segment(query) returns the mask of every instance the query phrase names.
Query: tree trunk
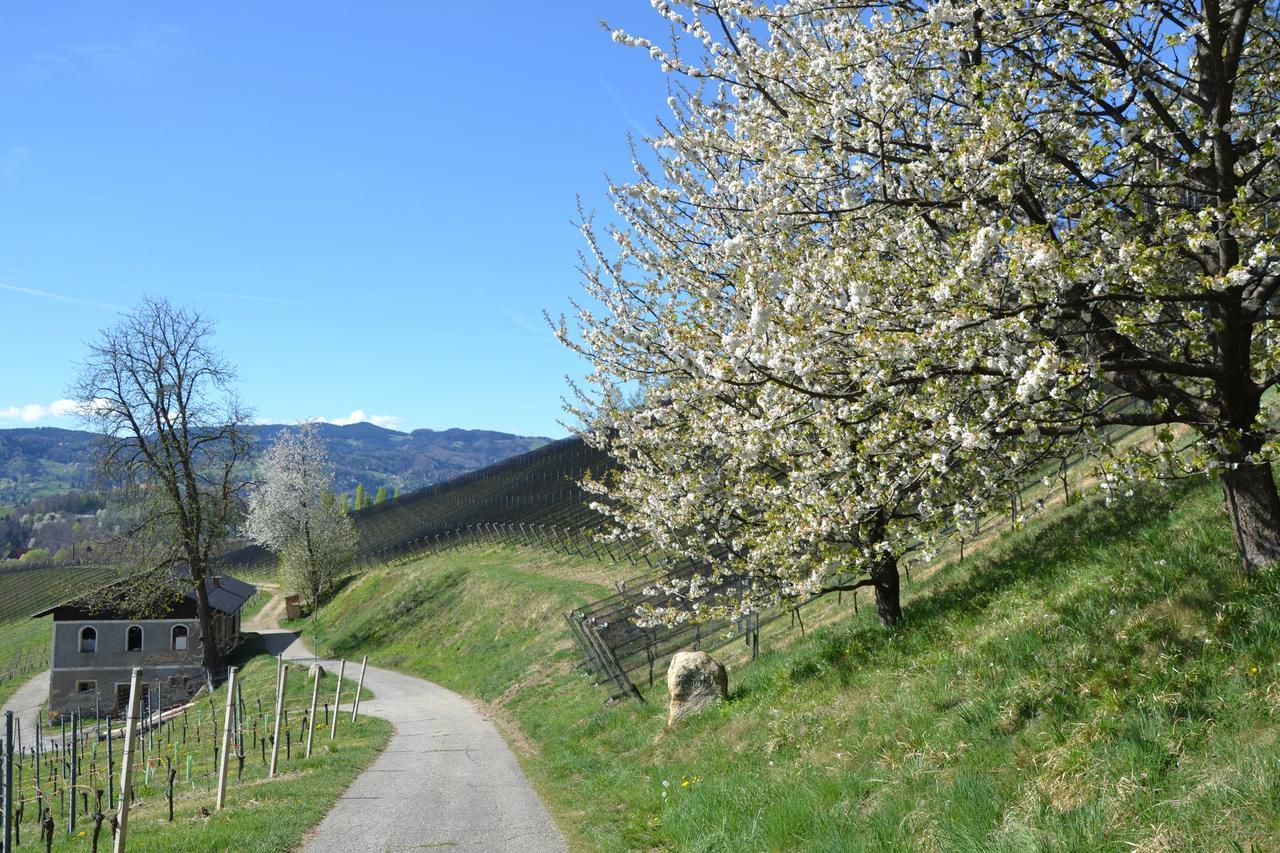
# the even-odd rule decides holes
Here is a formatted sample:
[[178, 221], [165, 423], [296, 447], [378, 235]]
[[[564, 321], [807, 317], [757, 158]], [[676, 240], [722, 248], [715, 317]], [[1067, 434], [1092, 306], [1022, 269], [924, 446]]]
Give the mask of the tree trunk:
[[1233, 468], [1224, 469], [1220, 477], [1226, 502], [1226, 506], [1241, 558], [1243, 571], [1250, 575], [1260, 568], [1280, 562], [1280, 500], [1270, 463], [1256, 463], [1240, 462]]
[[207, 572], [201, 567], [190, 565], [192, 581], [196, 595], [197, 613], [200, 629], [201, 655], [202, 666], [204, 670], [207, 689], [212, 692], [216, 675], [220, 669], [221, 657], [217, 644], [217, 639], [214, 635], [212, 621], [212, 611], [205, 582]]
[[900, 589], [900, 579], [896, 557], [889, 556], [882, 559], [873, 566], [870, 576], [875, 593], [877, 614], [885, 627], [893, 627], [901, 621]]

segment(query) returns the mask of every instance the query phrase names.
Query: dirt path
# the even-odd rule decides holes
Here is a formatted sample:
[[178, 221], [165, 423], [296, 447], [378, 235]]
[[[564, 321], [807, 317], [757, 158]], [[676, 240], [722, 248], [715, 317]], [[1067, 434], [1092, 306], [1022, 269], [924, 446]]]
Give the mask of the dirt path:
[[[364, 683], [376, 696], [362, 701], [359, 711], [389, 720], [396, 729], [385, 751], [362, 773], [311, 834], [303, 849], [307, 851], [397, 851], [442, 848], [465, 851], [521, 851], [525, 853], [566, 850], [564, 840], [495, 727], [463, 697], [425, 680], [370, 666]], [[293, 660], [312, 660], [311, 654], [296, 634], [276, 628], [283, 606], [279, 595], [247, 624], [262, 635], [264, 648]], [[358, 662], [347, 667], [348, 677], [358, 677]], [[322, 664], [336, 672], [336, 662], [321, 660]]]

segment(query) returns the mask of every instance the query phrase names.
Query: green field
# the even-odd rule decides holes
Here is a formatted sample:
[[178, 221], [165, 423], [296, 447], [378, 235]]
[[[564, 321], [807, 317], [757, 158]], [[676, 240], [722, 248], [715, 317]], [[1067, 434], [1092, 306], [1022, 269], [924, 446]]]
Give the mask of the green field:
[[611, 571], [521, 549], [475, 550], [372, 571], [343, 591], [321, 616], [338, 652], [421, 675], [481, 700], [504, 728], [528, 773], [577, 849], [1043, 850], [1278, 849], [1280, 841], [1280, 572], [1243, 580], [1216, 485], [1201, 482], [1169, 488], [1150, 487], [1109, 508], [1094, 497], [1037, 519], [962, 563], [946, 565], [909, 590], [906, 623], [892, 633], [879, 628], [869, 610], [846, 612], [806, 637], [773, 637], [759, 661], [730, 665], [731, 700], [674, 731], [665, 731], [666, 702], [602, 704], [605, 693], [580, 672], [559, 613], [606, 588]]
[[[215, 811], [216, 776], [213, 752], [224, 718], [226, 699], [224, 687], [157, 731], [154, 740], [135, 764], [134, 785], [137, 801], [130, 812], [128, 849], [142, 851], [204, 850], [268, 851], [291, 850], [381, 750], [390, 736], [391, 726], [383, 720], [361, 716], [353, 725], [348, 712], [339, 721], [336, 740], [332, 741], [319, 709], [312, 758], [304, 758], [305, 718], [312, 690], [305, 666], [291, 665], [285, 702], [288, 715], [282, 734], [277, 778], [268, 779], [269, 749], [264, 760], [262, 735], [272, 728], [276, 659], [259, 655], [242, 659], [241, 689], [247, 714], [244, 719], [244, 764], [241, 773], [235, 756], [230, 760], [226, 810]], [[83, 762], [82, 789], [89, 793], [89, 813], [79, 814], [75, 835], [68, 834], [69, 818], [63, 782], [49, 780], [50, 764], [45, 765], [42, 788], [56, 824], [53, 850], [88, 850], [93, 830], [94, 790], [106, 788], [106, 744], [90, 740]], [[38, 835], [33, 770], [29, 759], [20, 771], [19, 793], [25, 812], [21, 828], [23, 845], [35, 848]], [[174, 822], [167, 821], [165, 758], [177, 771], [174, 794]], [[320, 685], [321, 702], [333, 700], [337, 675], [327, 672]], [[345, 700], [354, 695], [355, 681], [344, 679]], [[100, 844], [110, 845], [109, 817]], [[121, 741], [114, 742], [118, 781]]]

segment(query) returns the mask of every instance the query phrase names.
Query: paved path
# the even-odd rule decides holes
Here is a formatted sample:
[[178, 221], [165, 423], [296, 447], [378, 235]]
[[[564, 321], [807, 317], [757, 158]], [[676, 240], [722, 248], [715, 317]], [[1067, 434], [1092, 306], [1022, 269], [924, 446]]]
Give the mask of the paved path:
[[34, 745], [35, 733], [35, 723], [42, 709], [47, 705], [50, 683], [50, 672], [46, 670], [33, 677], [21, 686], [0, 709], [0, 740], [3, 740], [3, 711], [10, 711], [14, 713], [19, 731], [15, 733], [15, 742], [21, 742], [24, 748]]
[[[360, 712], [388, 719], [396, 729], [385, 751], [363, 772], [310, 835], [305, 851], [403, 851], [441, 848], [462, 851], [518, 851], [529, 853], [566, 850], [564, 840], [495, 727], [464, 698], [429, 681], [369, 666], [364, 683], [376, 696], [361, 702]], [[311, 654], [295, 634], [267, 627], [279, 617], [275, 600], [246, 624], [246, 631], [257, 628], [268, 651], [283, 653], [287, 659], [311, 660]], [[346, 667], [348, 677], [359, 677], [358, 664]], [[320, 661], [333, 672], [337, 663]]]

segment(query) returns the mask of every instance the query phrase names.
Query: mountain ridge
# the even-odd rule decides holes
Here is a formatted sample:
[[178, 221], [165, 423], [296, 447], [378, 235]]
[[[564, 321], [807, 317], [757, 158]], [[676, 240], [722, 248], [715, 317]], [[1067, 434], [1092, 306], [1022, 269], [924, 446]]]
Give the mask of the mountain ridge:
[[[551, 443], [551, 437], [525, 436], [493, 430], [454, 427], [443, 430], [425, 428], [404, 432], [365, 422], [346, 425], [316, 424], [335, 467], [335, 491], [352, 491], [359, 482], [372, 491], [381, 486], [408, 491], [437, 483]], [[94, 432], [44, 426], [0, 429], [0, 505], [21, 503], [34, 497], [92, 486]], [[255, 424], [248, 428], [258, 443], [267, 443], [290, 424]]]

